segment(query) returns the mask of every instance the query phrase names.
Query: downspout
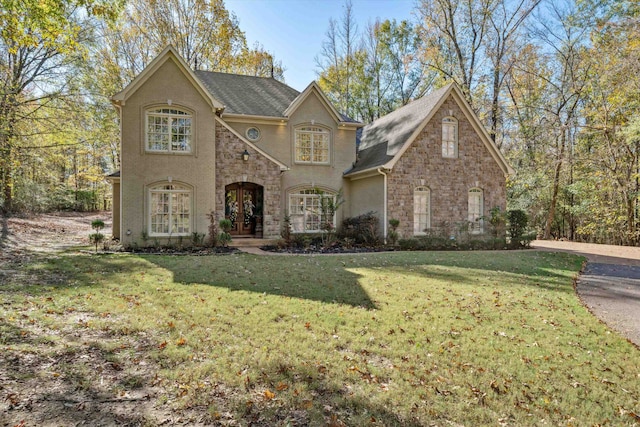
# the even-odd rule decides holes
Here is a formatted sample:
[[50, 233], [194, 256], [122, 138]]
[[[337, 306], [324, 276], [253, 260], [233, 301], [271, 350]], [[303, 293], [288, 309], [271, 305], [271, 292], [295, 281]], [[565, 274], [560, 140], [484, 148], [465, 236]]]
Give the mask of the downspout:
[[388, 178], [387, 174], [383, 170], [381, 167], [377, 169], [377, 172], [383, 176], [384, 183], [383, 188], [384, 186], [384, 193], [383, 224], [383, 233], [384, 243], [387, 244], [387, 237], [388, 229], [387, 231], [388, 223], [388, 218], [387, 220], [388, 212], [388, 182], [387, 178]]

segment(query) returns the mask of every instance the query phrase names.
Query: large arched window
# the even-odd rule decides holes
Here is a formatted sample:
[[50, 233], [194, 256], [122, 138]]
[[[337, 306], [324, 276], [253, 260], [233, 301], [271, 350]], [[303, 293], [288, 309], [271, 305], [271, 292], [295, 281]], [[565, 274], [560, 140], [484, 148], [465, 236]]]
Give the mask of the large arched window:
[[451, 117], [445, 117], [442, 121], [442, 157], [455, 158], [458, 156], [458, 122], [455, 118]]
[[430, 228], [430, 190], [428, 187], [420, 186], [415, 188], [414, 193], [414, 235], [418, 235], [425, 234], [426, 229]]
[[185, 186], [169, 183], [149, 187], [149, 236], [186, 236], [191, 234], [192, 191]]
[[309, 188], [294, 191], [289, 194], [289, 206], [288, 210], [292, 231], [297, 233], [306, 232], [318, 232], [324, 230], [328, 226], [335, 228], [336, 224], [335, 208], [332, 213], [331, 207], [336, 205], [336, 194], [332, 192], [319, 191], [319, 189]]
[[478, 188], [471, 188], [468, 193], [468, 220], [470, 224], [470, 231], [473, 233], [483, 233], [483, 191]]
[[304, 126], [295, 129], [295, 163], [328, 164], [330, 161], [330, 142], [331, 136], [329, 130], [318, 126]]
[[150, 152], [168, 152], [187, 153], [191, 152], [192, 142], [192, 115], [185, 111], [175, 108], [163, 107], [147, 110], [146, 115], [146, 150]]

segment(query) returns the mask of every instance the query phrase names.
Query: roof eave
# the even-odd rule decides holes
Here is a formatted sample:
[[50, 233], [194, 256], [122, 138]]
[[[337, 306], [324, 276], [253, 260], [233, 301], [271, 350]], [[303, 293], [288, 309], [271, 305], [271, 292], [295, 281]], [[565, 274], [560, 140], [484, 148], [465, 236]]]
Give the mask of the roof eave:
[[363, 170], [355, 172], [346, 172], [343, 176], [351, 180], [355, 180], [367, 178], [373, 176], [379, 175], [381, 170], [388, 172], [392, 170], [392, 168], [388, 162], [381, 165], [373, 166]]
[[289, 117], [279, 116], [274, 116], [252, 115], [243, 114], [235, 113], [223, 113], [221, 116], [225, 121], [239, 123], [261, 123], [268, 124], [281, 123], [285, 123], [289, 121]]

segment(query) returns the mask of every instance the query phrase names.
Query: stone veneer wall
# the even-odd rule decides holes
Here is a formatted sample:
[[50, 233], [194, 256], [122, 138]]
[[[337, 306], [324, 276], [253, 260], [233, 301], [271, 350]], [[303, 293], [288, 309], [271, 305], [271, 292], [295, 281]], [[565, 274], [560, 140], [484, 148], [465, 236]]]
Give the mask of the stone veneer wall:
[[[216, 136], [216, 212], [219, 219], [224, 218], [225, 212], [225, 186], [237, 182], [251, 182], [262, 186], [264, 199], [263, 212], [263, 238], [275, 238], [280, 236], [281, 230], [281, 176], [280, 166], [276, 164], [243, 142], [227, 128], [216, 122], [215, 132]], [[247, 162], [242, 161], [241, 153], [246, 149], [250, 156]]]
[[[416, 187], [423, 185], [431, 190], [431, 227], [439, 226], [446, 222], [451, 224], [468, 220], [468, 190], [476, 187], [483, 190], [485, 216], [489, 214], [490, 209], [498, 205], [503, 211], [506, 206], [506, 180], [505, 175], [457, 104], [450, 96], [398, 162], [389, 175], [388, 186], [388, 218], [400, 220], [399, 232], [402, 237], [413, 236], [413, 192]], [[458, 159], [443, 158], [441, 144], [442, 131], [441, 124], [444, 117], [449, 116], [449, 110], [458, 121]], [[488, 232], [488, 225], [485, 220], [484, 230]]]

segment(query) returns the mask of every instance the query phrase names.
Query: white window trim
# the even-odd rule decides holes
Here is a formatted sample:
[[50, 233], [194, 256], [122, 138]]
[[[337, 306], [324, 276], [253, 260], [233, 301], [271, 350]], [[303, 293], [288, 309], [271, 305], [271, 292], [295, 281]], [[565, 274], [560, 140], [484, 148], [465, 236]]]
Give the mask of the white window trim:
[[[195, 138], [194, 137], [194, 117], [192, 113], [182, 108], [169, 106], [155, 106], [145, 110], [144, 148], [146, 153], [175, 154], [192, 154], [194, 150], [193, 147]], [[169, 120], [169, 134], [168, 149], [154, 149], [150, 147], [149, 132], [149, 121], [150, 117], [167, 117]], [[184, 150], [174, 149], [171, 141], [173, 133], [172, 132], [173, 127], [171, 123], [173, 119], [190, 119], [189, 134], [189, 140], [188, 149]], [[160, 110], [174, 110], [182, 114], [157, 112]]]
[[[183, 184], [174, 184], [166, 182], [164, 183], [157, 183], [148, 187], [147, 194], [147, 204], [148, 208], [147, 219], [148, 223], [147, 228], [149, 237], [162, 237], [185, 236], [190, 236], [193, 229], [193, 189]], [[154, 207], [152, 202], [153, 198], [153, 194], [168, 194], [172, 195], [173, 194], [186, 194], [189, 198], [189, 228], [187, 231], [174, 233], [170, 231], [166, 233], [153, 232], [153, 223], [152, 219], [154, 215]], [[173, 198], [169, 197], [168, 219], [169, 231], [173, 222], [173, 215], [172, 208]], [[170, 189], [162, 188], [170, 185], [178, 188]]]
[[[459, 131], [458, 121], [455, 117], [447, 116], [442, 119], [442, 158], [458, 158]], [[450, 140], [445, 140], [444, 136], [444, 132], [445, 126], [453, 126], [454, 137], [452, 142], [454, 143], [453, 149], [453, 153], [450, 153], [449, 146]]]
[[[320, 228], [316, 229], [307, 229], [307, 215], [318, 214], [318, 226], [320, 227], [322, 220], [322, 213], [320, 208], [320, 204], [318, 204], [318, 213], [311, 212], [306, 208], [307, 204], [306, 200], [319, 199], [321, 195], [316, 193], [315, 192], [316, 190], [312, 188], [300, 188], [288, 193], [288, 213], [292, 229], [292, 233], [320, 233], [324, 231]], [[298, 213], [297, 206], [294, 206], [292, 198], [303, 199], [303, 206], [305, 206], [302, 213]], [[293, 217], [302, 217], [303, 230], [296, 230], [293, 225], [294, 225]], [[332, 197], [335, 200], [337, 193], [330, 191], [325, 191], [322, 196], [326, 198]], [[337, 216], [335, 213], [332, 219], [332, 223], [335, 230]]]
[[[469, 229], [472, 234], [480, 234], [484, 232], [484, 220], [482, 219], [484, 211], [484, 194], [482, 189], [478, 188], [471, 188], [468, 192], [468, 213]], [[471, 209], [472, 197], [478, 198], [478, 205], [479, 211], [476, 218], [476, 213], [472, 212]]]
[[[294, 161], [296, 164], [317, 165], [328, 165], [331, 163], [332, 147], [332, 134], [330, 130], [323, 126], [315, 124], [305, 124], [295, 128], [294, 135]], [[311, 135], [311, 160], [307, 161], [298, 159], [298, 135], [303, 133], [307, 133]], [[313, 159], [314, 147], [314, 135], [327, 135], [327, 161], [317, 161]], [[303, 130], [308, 128], [315, 128], [320, 130]]]
[[[414, 223], [413, 230], [414, 228], [414, 235], [418, 236], [427, 234], [424, 230], [431, 228], [431, 191], [428, 187], [424, 186], [419, 186], [414, 189], [414, 203], [413, 207]], [[426, 204], [426, 208], [424, 213], [418, 212], [416, 202], [416, 196], [421, 193], [427, 195]], [[425, 227], [421, 227], [418, 231], [415, 227], [420, 224], [418, 217], [418, 215], [426, 215], [426, 222]]]

